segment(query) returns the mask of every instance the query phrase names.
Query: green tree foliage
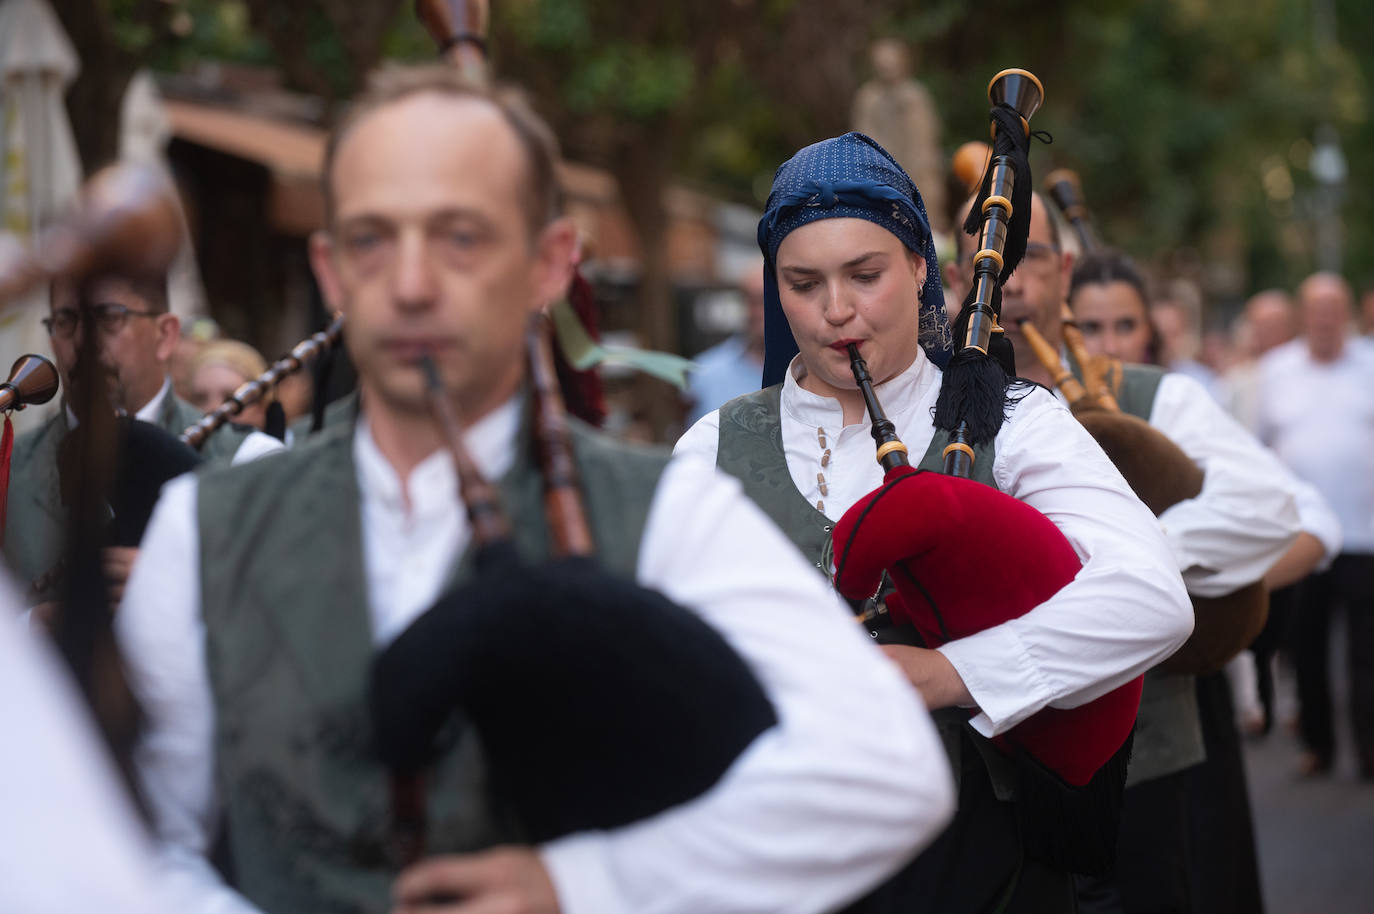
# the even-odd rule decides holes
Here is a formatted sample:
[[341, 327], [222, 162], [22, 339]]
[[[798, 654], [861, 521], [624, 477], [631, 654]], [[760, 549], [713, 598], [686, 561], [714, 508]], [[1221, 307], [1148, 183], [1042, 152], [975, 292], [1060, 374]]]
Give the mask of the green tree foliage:
[[1314, 135], [1322, 122], [1335, 126], [1351, 166], [1343, 214], [1347, 228], [1346, 272], [1356, 279], [1374, 268], [1374, 231], [1364, 206], [1374, 166], [1356, 152], [1370, 140], [1365, 98], [1367, 62], [1353, 53], [1374, 38], [1374, 8], [1357, 0], [1329, 3], [1335, 24], [1335, 42], [1322, 43], [1313, 26], [1323, 0], [1119, 0], [1003, 3], [975, 18], [958, 0], [941, 0], [885, 23], [917, 48], [923, 76], [942, 102], [948, 146], [986, 135], [978, 99], [983, 77], [1008, 64], [1027, 67], [1042, 77], [1048, 97], [1035, 125], [1053, 133], [1054, 144], [1034, 151], [1032, 163], [1041, 176], [1055, 166], [1077, 169], [1105, 238], [1165, 272], [1194, 273], [1216, 295], [1229, 302], [1258, 287], [1293, 284], [1318, 263], [1313, 222], [1318, 216], [1317, 189], [1310, 163]]
[[[1366, 103], [1368, 58], [1356, 52], [1374, 46], [1374, 6], [1360, 0], [1020, 0], [970, 5], [964, 0], [850, 0], [728, 0], [651, 4], [616, 0], [498, 0], [492, 15], [492, 52], [498, 72], [528, 88], [537, 106], [552, 120], [570, 156], [605, 166], [616, 175], [632, 215], [652, 249], [663, 218], [656, 190], [670, 177], [703, 183], [725, 196], [759, 204], [778, 163], [801, 145], [848, 128], [850, 99], [867, 74], [865, 49], [873, 38], [889, 34], [910, 43], [918, 76], [932, 89], [944, 119], [946, 150], [986, 135], [985, 81], [1002, 66], [1026, 66], [1043, 78], [1048, 98], [1035, 123], [1054, 134], [1055, 144], [1034, 151], [1035, 169], [1076, 168], [1107, 240], [1166, 270], [1196, 273], [1224, 297], [1267, 285], [1291, 285], [1319, 261], [1314, 226], [1322, 211], [1311, 157], [1318, 126], [1334, 127], [1350, 167], [1343, 191], [1347, 273], [1357, 281], [1374, 279], [1374, 223], [1367, 217], [1374, 158], [1361, 154], [1374, 139]], [[428, 59], [435, 53], [407, 2], [339, 0], [51, 0], [76, 38], [90, 74], [85, 99], [108, 96], [101, 72], [125, 73], [137, 59], [174, 69], [206, 56], [277, 65], [290, 86], [334, 99], [347, 98], [378, 58]], [[651, 328], [650, 339], [671, 343], [667, 322]]]

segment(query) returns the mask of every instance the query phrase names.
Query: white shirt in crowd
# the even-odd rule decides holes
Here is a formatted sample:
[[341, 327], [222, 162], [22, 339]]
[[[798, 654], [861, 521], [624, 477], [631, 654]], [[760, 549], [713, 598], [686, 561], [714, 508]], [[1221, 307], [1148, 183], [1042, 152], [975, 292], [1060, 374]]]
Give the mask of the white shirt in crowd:
[[[746, 659], [766, 690], [780, 721], [751, 745], [716, 786], [693, 801], [623, 829], [569, 836], [539, 848], [566, 914], [696, 914], [700, 912], [818, 912], [835, 908], [886, 877], [937, 835], [952, 814], [953, 790], [943, 748], [915, 692], [880, 654], [808, 564], [729, 479], [697, 461], [673, 460], [659, 482], [641, 544], [636, 580], [702, 615]], [[182, 912], [246, 912], [254, 909], [220, 882], [204, 859], [220, 810], [213, 779], [214, 709], [205, 665], [196, 512], [196, 478], [188, 476], [169, 483], [153, 517], [115, 622], [134, 688], [149, 719], [137, 759]], [[412, 508], [405, 511], [401, 482], [377, 449], [363, 420], [352, 441], [362, 497], [363, 550], [374, 640], [380, 649], [433, 602], [452, 561], [469, 541], [467, 518], [458, 503], [451, 460], [440, 451], [416, 468], [406, 484]], [[520, 414], [514, 401], [473, 426], [466, 440], [483, 474], [496, 479], [510, 464]]]
[[[962, 677], [979, 710], [971, 723], [985, 736], [1001, 733], [1047, 706], [1063, 708], [1079, 706], [1132, 679], [1173, 653], [1192, 631], [1192, 611], [1171, 550], [1154, 519], [1080, 424], [1046, 390], [1034, 388], [1012, 409], [996, 440], [993, 473], [998, 488], [1046, 514], [1068, 539], [1085, 565], [1074, 580], [1049, 600], [1020, 617], [939, 648]], [[789, 472], [800, 494], [834, 520], [881, 483], [883, 475], [867, 423], [843, 426], [840, 402], [803, 390], [796, 381], [803, 367], [798, 357], [789, 368], [781, 394], [781, 434]], [[920, 352], [910, 368], [875, 389], [898, 434], [918, 456], [934, 436], [932, 416], [942, 373]], [[674, 453], [715, 461], [718, 445], [719, 411], [699, 420], [678, 442]], [[991, 575], [1001, 561], [1014, 561], [1019, 544], [1001, 541], [992, 529], [984, 545]], [[818, 474], [824, 477], [827, 493], [822, 496]]]
[[[1259, 580], [1290, 546], [1299, 531], [1307, 528], [1301, 509], [1312, 493], [1299, 494], [1304, 487], [1268, 449], [1226, 412], [1200, 383], [1186, 375], [1170, 372], [1162, 376], [1148, 422], [1165, 435], [1204, 471], [1203, 488], [1199, 495], [1170, 507], [1158, 517], [1190, 593], [1203, 597], [1219, 597]], [[1320, 505], [1308, 502], [1308, 514], [1316, 536], [1326, 542], [1331, 536], [1329, 515], [1322, 517]]]
[[1343, 536], [1342, 552], [1374, 554], [1374, 473], [1370, 472], [1374, 453], [1374, 343], [1360, 339], [1348, 339], [1338, 359], [1323, 363], [1313, 359], [1305, 339], [1298, 339], [1272, 349], [1260, 359], [1258, 434], [1294, 472], [1317, 489], [1339, 518]]
[[[44, 636], [35, 636], [18, 624], [0, 624], [0, 730], [6, 737], [0, 761], [0, 911], [28, 914], [63, 914], [98, 911], [110, 914], [148, 914], [176, 909], [158, 906], [153, 846], [127, 798], [78, 694]], [[0, 617], [19, 612], [20, 600], [7, 573], [0, 571]]]

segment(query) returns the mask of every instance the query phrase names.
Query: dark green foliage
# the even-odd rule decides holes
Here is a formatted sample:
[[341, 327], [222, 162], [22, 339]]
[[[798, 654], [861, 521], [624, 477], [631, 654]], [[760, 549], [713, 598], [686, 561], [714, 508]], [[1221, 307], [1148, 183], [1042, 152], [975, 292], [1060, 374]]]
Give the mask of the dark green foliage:
[[[1374, 46], [1374, 6], [1358, 0], [1024, 0], [969, 5], [965, 0], [853, 0], [724, 0], [655, 4], [617, 0], [496, 0], [492, 24], [492, 52], [499, 72], [525, 85], [558, 130], [570, 155], [608, 167], [645, 170], [649, 155], [666, 157], [661, 173], [710, 184], [722, 195], [757, 204], [776, 166], [800, 146], [848, 128], [851, 96], [869, 74], [865, 51], [871, 38], [890, 34], [910, 43], [918, 77], [930, 87], [944, 118], [944, 148], [987, 136], [984, 90], [990, 75], [1006, 66], [1027, 66], [1044, 80], [1048, 100], [1036, 120], [1056, 141], [1033, 152], [1032, 164], [1041, 175], [1057, 165], [1077, 169], [1105, 239], [1159, 268], [1197, 274], [1222, 300], [1268, 284], [1291, 285], [1316, 264], [1316, 182], [1308, 162], [1317, 125], [1328, 122], [1338, 132], [1350, 171], [1343, 195], [1347, 272], [1356, 283], [1374, 279], [1374, 223], [1367, 218], [1374, 158], [1360, 154], [1374, 138], [1365, 103], [1369, 48]], [[349, 95], [378, 55], [427, 60], [434, 52], [406, 2], [234, 0], [108, 0], [58, 0], [57, 6], [104, 8], [117, 46], [169, 68], [209, 56], [281, 66], [289, 84], [336, 99]], [[191, 22], [183, 37], [167, 40], [168, 7]], [[1208, 272], [1217, 263], [1240, 269], [1230, 279]]]

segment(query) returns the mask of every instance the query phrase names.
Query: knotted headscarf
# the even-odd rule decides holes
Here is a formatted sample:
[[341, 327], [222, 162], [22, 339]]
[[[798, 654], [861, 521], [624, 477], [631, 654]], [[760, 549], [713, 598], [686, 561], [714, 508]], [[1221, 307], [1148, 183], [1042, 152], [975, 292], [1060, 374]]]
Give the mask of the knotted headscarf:
[[778, 169], [758, 231], [758, 243], [765, 259], [765, 358], [763, 386], [779, 383], [798, 348], [781, 307], [776, 278], [776, 255], [781, 242], [791, 231], [816, 220], [830, 218], [859, 218], [878, 224], [899, 238], [908, 249], [925, 258], [927, 271], [919, 302], [919, 340], [929, 359], [942, 369], [952, 354], [952, 335], [944, 304], [939, 265], [924, 203], [912, 180], [890, 154], [869, 137], [853, 132], [803, 148]]

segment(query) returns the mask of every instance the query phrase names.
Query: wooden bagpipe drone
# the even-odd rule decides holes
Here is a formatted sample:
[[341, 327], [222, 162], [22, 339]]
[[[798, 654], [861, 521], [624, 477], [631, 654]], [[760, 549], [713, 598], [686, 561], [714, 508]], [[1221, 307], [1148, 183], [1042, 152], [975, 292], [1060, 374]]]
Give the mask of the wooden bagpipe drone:
[[[1024, 254], [1029, 223], [1031, 181], [1028, 166], [1029, 119], [1044, 98], [1040, 82], [1025, 70], [999, 72], [989, 86], [994, 149], [965, 231], [979, 231], [972, 289], [954, 329], [956, 353], [945, 370], [934, 424], [949, 434], [942, 473], [915, 471], [874, 393], [872, 381], [857, 346], [850, 349], [853, 374], [868, 409], [885, 481], [846, 512], [832, 530], [833, 580], [840, 593], [853, 601], [869, 597], [891, 580], [886, 606], [893, 624], [912, 624], [928, 647], [935, 647], [1017, 618], [1050, 598], [1074, 578], [1082, 566], [1074, 548], [1049, 519], [1033, 508], [970, 477], [981, 446], [991, 444], [1003, 420], [1006, 395], [1014, 373], [998, 321], [1001, 286]], [[1109, 865], [1115, 841], [1116, 816], [1142, 684], [1137, 678], [1090, 702], [1072, 709], [1045, 708], [992, 741], [1023, 764], [1019, 781], [1023, 805], [1037, 810], [1023, 821], [1023, 833], [1037, 818], [1075, 823], [1054, 833], [1038, 833], [1033, 842], [1040, 855], [1084, 872]]]

